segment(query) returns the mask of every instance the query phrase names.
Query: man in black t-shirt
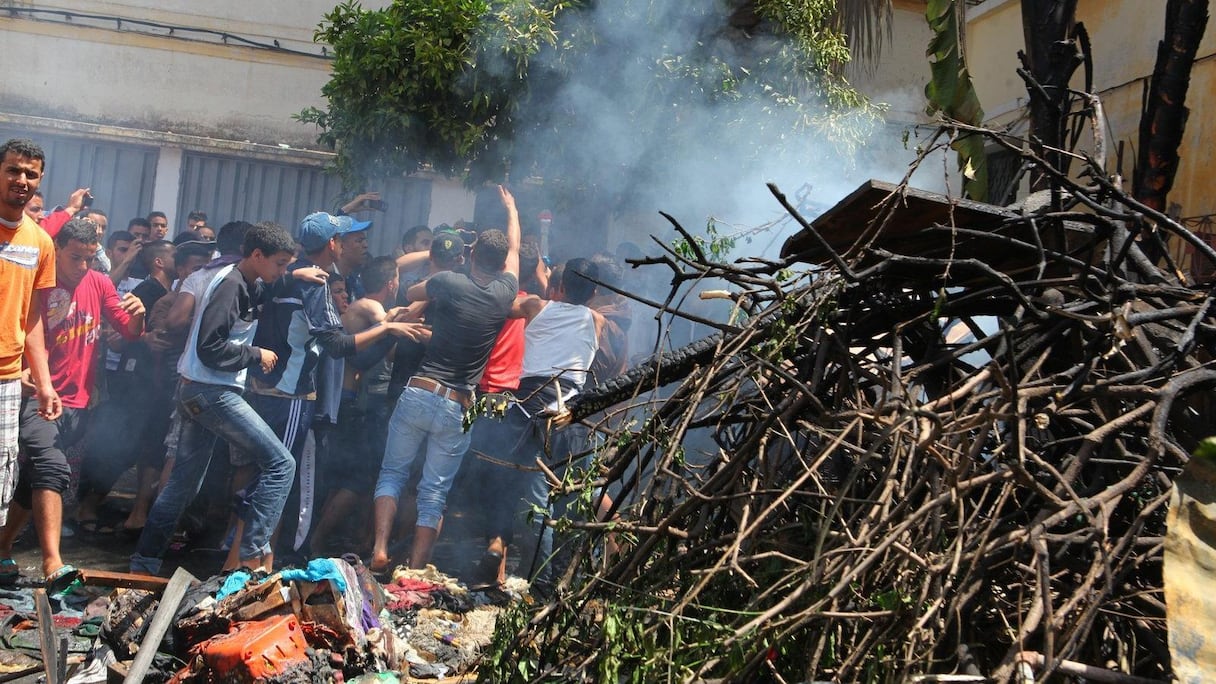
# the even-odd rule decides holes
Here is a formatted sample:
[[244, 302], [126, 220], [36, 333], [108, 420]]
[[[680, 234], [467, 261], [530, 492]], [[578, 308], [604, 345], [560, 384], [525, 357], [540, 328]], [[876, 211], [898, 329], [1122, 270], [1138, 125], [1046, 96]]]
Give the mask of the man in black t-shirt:
[[464, 411], [472, 404], [474, 390], [484, 371], [491, 350], [518, 291], [520, 227], [513, 195], [500, 185], [499, 192], [508, 217], [506, 233], [494, 229], [481, 233], [473, 247], [470, 273], [441, 272], [407, 289], [407, 300], [427, 302], [426, 319], [433, 332], [417, 374], [409, 379], [391, 417], [385, 455], [375, 492], [375, 539], [371, 569], [378, 572], [388, 569], [387, 547], [399, 495], [407, 480], [411, 464], [425, 446], [424, 473], [418, 487], [418, 515], [409, 567], [422, 568], [429, 562], [449, 490], [469, 443], [469, 435], [463, 428]]

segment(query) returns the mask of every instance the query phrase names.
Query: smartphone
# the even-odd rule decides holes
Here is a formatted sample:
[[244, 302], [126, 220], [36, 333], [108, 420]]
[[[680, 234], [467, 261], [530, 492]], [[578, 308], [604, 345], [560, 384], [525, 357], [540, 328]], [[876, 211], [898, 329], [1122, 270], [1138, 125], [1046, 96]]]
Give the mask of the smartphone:
[[81, 208], [89, 208], [93, 204], [94, 198], [90, 193], [85, 193], [82, 199], [81, 204]]
[[386, 211], [386, 203], [382, 200], [365, 200], [365, 206], [370, 209], [378, 211]]

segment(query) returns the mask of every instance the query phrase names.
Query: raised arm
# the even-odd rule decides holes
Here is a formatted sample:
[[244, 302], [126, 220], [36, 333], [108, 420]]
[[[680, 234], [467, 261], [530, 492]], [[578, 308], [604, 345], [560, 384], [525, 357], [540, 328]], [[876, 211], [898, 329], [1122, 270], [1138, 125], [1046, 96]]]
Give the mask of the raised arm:
[[505, 263], [504, 272], [510, 273], [519, 278], [519, 250], [521, 243], [521, 228], [518, 213], [513, 195], [503, 186], [499, 184], [498, 188], [501, 201], [507, 213], [507, 228], [506, 232], [508, 243], [508, 250]]

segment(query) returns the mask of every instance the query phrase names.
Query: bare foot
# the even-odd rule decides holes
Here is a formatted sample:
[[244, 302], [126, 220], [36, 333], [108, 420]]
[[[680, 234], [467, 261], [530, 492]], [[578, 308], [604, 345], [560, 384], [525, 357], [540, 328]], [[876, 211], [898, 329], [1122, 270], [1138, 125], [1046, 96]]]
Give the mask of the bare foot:
[[385, 572], [389, 569], [390, 559], [386, 553], [382, 552], [374, 552], [369, 565], [369, 570], [374, 573], [380, 573]]

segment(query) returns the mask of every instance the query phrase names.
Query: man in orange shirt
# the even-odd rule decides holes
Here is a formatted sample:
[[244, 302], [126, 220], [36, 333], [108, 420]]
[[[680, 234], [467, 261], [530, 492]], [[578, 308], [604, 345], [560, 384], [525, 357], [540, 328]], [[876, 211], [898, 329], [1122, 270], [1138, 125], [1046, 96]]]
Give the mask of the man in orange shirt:
[[29, 367], [40, 414], [45, 420], [56, 420], [62, 412], [61, 402], [52, 385], [44, 336], [40, 297], [34, 297], [34, 291], [55, 287], [55, 250], [51, 239], [23, 209], [38, 189], [44, 169], [45, 155], [38, 145], [28, 139], [12, 139], [0, 146], [0, 290], [5, 294], [0, 299], [0, 524], [5, 522], [17, 479], [18, 428], [21, 404], [21, 380], [23, 355]]

